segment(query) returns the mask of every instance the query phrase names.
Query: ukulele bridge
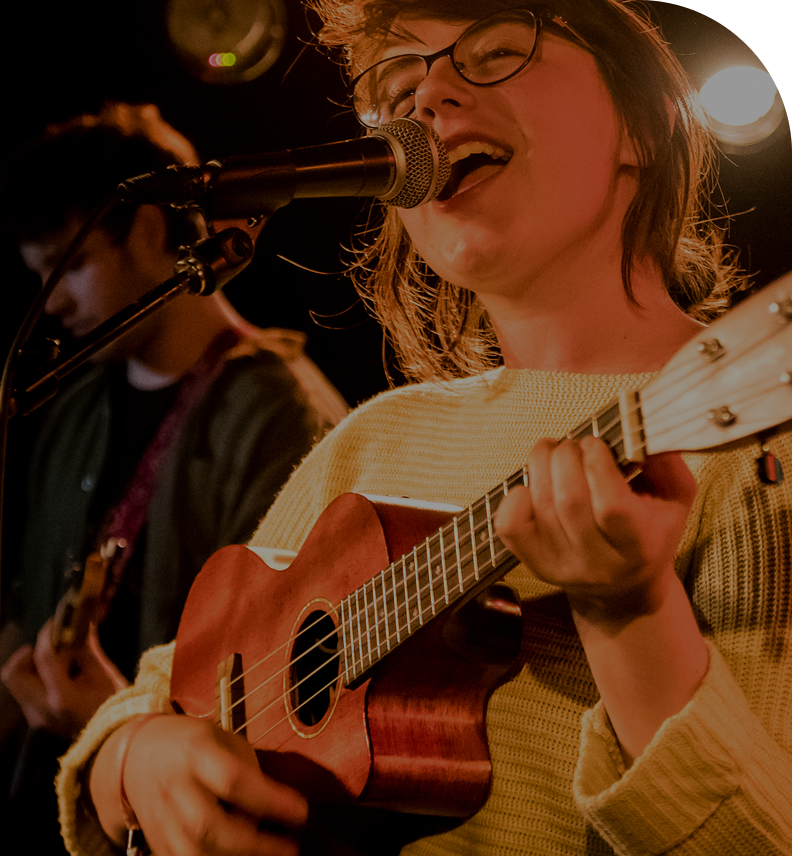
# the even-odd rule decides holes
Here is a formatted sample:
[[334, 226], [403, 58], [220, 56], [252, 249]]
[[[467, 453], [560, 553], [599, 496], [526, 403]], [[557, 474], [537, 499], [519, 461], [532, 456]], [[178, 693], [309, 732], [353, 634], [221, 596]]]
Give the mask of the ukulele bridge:
[[236, 653], [231, 655], [218, 665], [215, 693], [215, 723], [228, 733], [238, 733], [245, 737], [245, 724], [246, 720], [243, 672], [241, 654]]

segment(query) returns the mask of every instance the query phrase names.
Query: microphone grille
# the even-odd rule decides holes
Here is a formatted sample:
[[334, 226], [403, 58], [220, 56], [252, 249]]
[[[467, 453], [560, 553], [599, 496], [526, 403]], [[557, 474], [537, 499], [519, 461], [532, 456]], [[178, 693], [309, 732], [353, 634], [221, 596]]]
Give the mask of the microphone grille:
[[372, 134], [388, 138], [397, 160], [397, 177], [389, 193], [379, 199], [387, 204], [403, 208], [412, 208], [436, 198], [448, 180], [451, 168], [447, 152], [442, 141], [434, 129], [417, 120], [408, 118], [395, 120], [380, 127]]

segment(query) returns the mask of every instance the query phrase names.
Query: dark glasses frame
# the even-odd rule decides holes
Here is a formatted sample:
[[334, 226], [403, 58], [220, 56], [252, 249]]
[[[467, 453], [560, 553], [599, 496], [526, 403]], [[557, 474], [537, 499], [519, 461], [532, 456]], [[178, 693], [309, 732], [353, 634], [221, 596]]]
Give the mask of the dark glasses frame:
[[[374, 128], [378, 126], [365, 123], [355, 105], [354, 91], [360, 81], [374, 69], [381, 65], [403, 58], [419, 58], [425, 62], [426, 70], [423, 80], [428, 76], [432, 66], [439, 58], [448, 57], [454, 69], [464, 80], [472, 85], [483, 87], [497, 85], [516, 76], [529, 64], [535, 54], [543, 27], [549, 25], [566, 30], [581, 44], [588, 49], [588, 45], [569, 25], [565, 19], [547, 7], [533, 8], [518, 8], [501, 10], [472, 23], [462, 32], [454, 42], [445, 48], [429, 55], [406, 53], [382, 59], [368, 67], [350, 81], [353, 105], [357, 119], [365, 127]], [[516, 15], [530, 16], [535, 32], [534, 41], [529, 54], [518, 67], [503, 77], [491, 81], [481, 82], [469, 79], [455, 61], [454, 54], [459, 42], [467, 37], [471, 30], [498, 16]], [[406, 116], [411, 115], [415, 107]]]

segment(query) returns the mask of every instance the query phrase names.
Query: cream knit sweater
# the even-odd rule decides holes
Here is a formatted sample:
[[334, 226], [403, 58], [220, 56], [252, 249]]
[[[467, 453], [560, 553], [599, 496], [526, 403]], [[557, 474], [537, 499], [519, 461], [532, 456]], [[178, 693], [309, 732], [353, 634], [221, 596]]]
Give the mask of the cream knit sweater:
[[[639, 856], [659, 853], [743, 856], [792, 853], [792, 485], [762, 487], [755, 474], [756, 446], [739, 451], [687, 455], [700, 487], [679, 552], [678, 567], [711, 648], [710, 669], [696, 696], [681, 713], [670, 719], [627, 773], [576, 635], [565, 597], [518, 567], [505, 578], [520, 592], [527, 630], [523, 643], [524, 666], [518, 676], [495, 692], [488, 707], [488, 729], [494, 773], [493, 790], [485, 809], [457, 830], [410, 845], [404, 853], [590, 856], [615, 853]], [[345, 492], [400, 496], [466, 506], [521, 466], [530, 448], [542, 436], [561, 436], [615, 398], [620, 389], [642, 386], [648, 375], [595, 376], [499, 369], [475, 379], [404, 387], [381, 395], [354, 412], [310, 454], [281, 493], [251, 542], [255, 545], [297, 550], [319, 514], [336, 495]], [[79, 796], [79, 771], [106, 735], [136, 713], [154, 709], [167, 710], [171, 646], [151, 651], [142, 663], [138, 682], [103, 706], [64, 759], [58, 785], [64, 838], [74, 855], [113, 852], [93, 820], [84, 814]], [[773, 447], [792, 475], [792, 436], [783, 434]]]

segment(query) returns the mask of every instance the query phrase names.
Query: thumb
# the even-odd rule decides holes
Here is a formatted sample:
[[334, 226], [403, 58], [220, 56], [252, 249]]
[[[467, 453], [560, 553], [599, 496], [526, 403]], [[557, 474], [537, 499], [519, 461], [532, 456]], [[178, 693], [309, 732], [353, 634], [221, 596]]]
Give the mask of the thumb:
[[115, 664], [108, 656], [101, 645], [96, 624], [91, 623], [85, 645], [75, 653], [75, 658], [81, 670], [89, 674], [100, 674], [110, 681], [117, 691], [127, 686], [128, 682]]

